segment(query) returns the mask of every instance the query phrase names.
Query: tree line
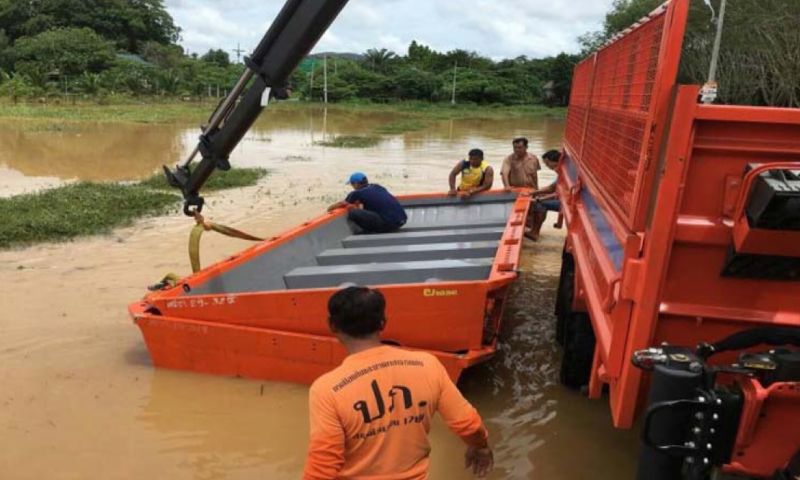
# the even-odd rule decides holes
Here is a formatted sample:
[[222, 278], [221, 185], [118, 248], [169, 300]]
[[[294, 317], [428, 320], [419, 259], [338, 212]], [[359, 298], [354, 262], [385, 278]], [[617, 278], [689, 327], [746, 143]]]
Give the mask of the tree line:
[[[17, 99], [67, 95], [98, 99], [116, 96], [202, 97], [222, 95], [238, 78], [243, 66], [232, 62], [226, 50], [215, 49], [203, 55], [188, 55], [178, 44], [181, 32], [160, 0], [0, 0], [0, 96]], [[581, 57], [658, 6], [664, 0], [614, 0], [601, 31], [588, 33], [580, 38], [585, 51], [580, 55], [562, 54], [541, 60], [522, 57], [497, 61], [463, 49], [440, 52], [413, 41], [404, 53], [375, 48], [356, 55], [329, 55], [326, 75], [322, 56], [310, 56], [292, 76], [291, 85], [295, 98], [323, 100], [323, 76], [327, 76], [327, 97], [330, 102], [356, 100], [379, 102], [401, 101], [470, 102], [481, 104], [568, 104], [572, 70]], [[800, 0], [737, 0], [728, 2], [718, 72], [719, 98], [722, 103], [800, 107]], [[705, 83], [720, 0], [692, 0], [679, 81], [683, 83]]]
[[[800, 0], [729, 0], [726, 5], [717, 76], [720, 103], [728, 104], [767, 106], [800, 107]], [[721, 0], [692, 0], [684, 43], [678, 82], [685, 84], [703, 84], [707, 79]], [[588, 33], [580, 38], [586, 53], [597, 48], [617, 32], [626, 28], [661, 4], [664, 0], [615, 0], [605, 19], [602, 30]]]
[[[236, 80], [244, 67], [232, 62], [227, 52], [218, 48], [203, 55], [187, 55], [179, 44], [180, 30], [164, 7], [163, 0], [0, 0], [0, 95], [14, 99], [59, 97], [63, 95], [100, 99], [115, 96], [201, 97], [222, 95]], [[407, 51], [400, 54], [383, 49], [372, 49], [357, 55], [331, 55], [327, 71], [328, 101], [358, 100], [380, 102], [403, 100], [451, 101], [454, 87], [457, 102], [515, 104], [545, 103], [564, 106], [568, 101], [571, 73], [578, 56], [564, 54], [544, 59], [519, 58], [496, 61], [465, 50], [439, 52], [413, 41]], [[312, 56], [292, 75], [291, 86], [296, 98], [323, 100], [323, 60]]]
[[386, 49], [370, 49], [357, 59], [329, 58], [325, 69], [324, 59], [317, 57], [311, 59], [311, 70], [300, 69], [292, 78], [293, 88], [306, 98], [321, 100], [324, 96], [324, 76], [327, 69], [328, 100], [333, 101], [364, 99], [376, 102], [400, 101], [467, 102], [482, 104], [535, 104], [566, 105], [568, 101], [572, 70], [580, 57], [563, 53], [557, 56], [543, 59], [530, 59], [524, 56], [497, 61], [481, 56], [474, 52], [458, 49], [447, 52], [438, 52], [413, 40], [403, 56]]

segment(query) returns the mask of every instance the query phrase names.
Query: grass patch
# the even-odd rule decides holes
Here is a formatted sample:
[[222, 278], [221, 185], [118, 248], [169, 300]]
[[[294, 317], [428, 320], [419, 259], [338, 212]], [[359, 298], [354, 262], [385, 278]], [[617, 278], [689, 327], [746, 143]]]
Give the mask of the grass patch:
[[171, 103], [146, 102], [142, 103], [128, 103], [108, 105], [100, 105], [89, 103], [79, 103], [75, 105], [61, 104], [2, 104], [0, 117], [35, 119], [50, 119], [62, 121], [118, 122], [153, 124], [201, 122], [208, 116], [215, 106], [210, 103], [181, 103], [177, 102]]
[[[163, 175], [159, 174], [140, 182], [131, 184], [82, 182], [55, 188], [36, 193], [19, 195], [0, 199], [0, 249], [51, 241], [63, 241], [82, 236], [108, 233], [118, 227], [128, 226], [141, 217], [164, 214], [178, 208], [181, 197], [166, 181]], [[223, 172], [217, 171], [204, 186], [203, 191], [220, 190], [254, 185], [260, 179], [267, 175], [268, 171], [262, 168], [241, 168]]]
[[373, 132], [381, 134], [399, 134], [408, 132], [421, 130], [427, 127], [428, 123], [418, 119], [409, 118], [405, 119], [401, 119], [390, 122], [373, 129]]
[[[217, 104], [211, 100], [184, 102], [174, 99], [147, 98], [143, 99], [121, 99], [115, 103], [103, 105], [90, 102], [79, 102], [75, 104], [15, 104], [0, 100], [0, 118], [17, 118], [68, 121], [119, 122], [155, 124], [175, 123], [188, 124], [201, 123], [206, 120]], [[552, 108], [540, 105], [487, 105], [420, 102], [399, 102], [383, 104], [353, 101], [327, 105], [329, 110], [395, 113], [402, 114], [407, 118], [386, 125], [389, 131], [377, 133], [397, 133], [423, 128], [426, 120], [472, 119], [488, 119], [544, 117], [565, 118], [567, 108], [561, 107]], [[324, 108], [323, 104], [315, 102], [286, 101], [272, 103], [266, 111], [299, 111]]]
[[316, 145], [341, 148], [367, 148], [372, 147], [380, 143], [381, 139], [375, 136], [343, 135], [336, 136], [326, 141], [321, 141], [315, 142]]
[[68, 240], [79, 236], [106, 233], [117, 227], [130, 225], [136, 219], [143, 216], [163, 214], [175, 207], [180, 197], [174, 194], [154, 191], [142, 185], [124, 185], [113, 183], [96, 183], [82, 182], [36, 193], [20, 195], [8, 198], [0, 198], [0, 247], [22, 246], [39, 242]]
[[[251, 186], [256, 184], [262, 178], [268, 175], [268, 170], [263, 168], [234, 168], [227, 171], [216, 170], [213, 175], [209, 178], [203, 187], [202, 191], [213, 191]], [[154, 189], [165, 190], [173, 190], [173, 187], [169, 186], [163, 173], [157, 173], [138, 183], [138, 185]]]
[[[567, 109], [563, 107], [549, 107], [541, 105], [494, 105], [460, 104], [452, 105], [448, 103], [414, 102], [400, 102], [384, 104], [349, 102], [328, 105], [329, 110], [338, 110], [393, 113], [402, 114], [408, 118], [420, 121], [448, 120], [453, 119], [493, 119], [516, 118], [565, 118]], [[300, 106], [304, 105], [321, 107], [320, 103], [301, 103]]]

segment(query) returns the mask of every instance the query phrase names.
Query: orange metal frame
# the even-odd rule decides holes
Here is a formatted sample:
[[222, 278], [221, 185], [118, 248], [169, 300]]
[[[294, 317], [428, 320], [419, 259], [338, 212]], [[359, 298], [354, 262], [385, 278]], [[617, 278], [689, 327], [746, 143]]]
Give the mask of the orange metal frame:
[[[715, 341], [741, 329], [774, 324], [800, 326], [800, 282], [792, 282], [722, 277], [721, 273], [730, 248], [752, 253], [797, 256], [799, 242], [796, 232], [773, 232], [749, 228], [743, 210], [756, 174], [773, 169], [800, 169], [800, 110], [698, 104], [699, 86], [676, 87], [675, 81], [689, 0], [673, 0], [576, 67], [557, 191], [562, 201], [567, 228], [566, 251], [574, 256], [576, 271], [574, 309], [589, 312], [597, 341], [589, 389], [590, 398], [601, 398], [604, 384], [609, 387], [609, 400], [614, 426], [629, 428], [646, 399], [642, 372], [629, 362], [634, 351], [662, 343], [692, 346], [701, 341]], [[656, 77], [649, 80], [653, 92], [646, 107], [638, 104], [633, 108], [621, 100], [635, 85], [637, 63], [645, 53], [630, 42], [652, 22], [663, 24]], [[760, 442], [728, 468], [735, 472], [763, 471], [754, 458], [766, 447]], [[785, 400], [779, 412], [798, 417], [798, 402]], [[624, 185], [612, 172], [635, 166]], [[630, 151], [619, 147], [626, 141], [638, 146], [633, 158], [618, 158]], [[788, 438], [773, 431], [758, 438], [778, 441]], [[604, 63], [615, 66], [619, 75], [601, 74]], [[760, 430], [771, 426], [754, 426], [757, 419], [749, 418], [742, 427]], [[593, 116], [612, 120], [609, 127], [592, 121]], [[745, 175], [746, 166], [754, 162], [762, 165]], [[800, 448], [800, 440], [792, 435], [789, 447]], [[620, 98], [609, 100], [602, 97], [613, 94]], [[719, 361], [728, 361], [733, 357], [721, 355]], [[640, 129], [630, 125], [647, 125]]]
[[758, 477], [770, 477], [776, 469], [782, 467], [784, 462], [795, 454], [800, 444], [800, 416], [797, 412], [800, 401], [800, 387], [795, 383], [776, 383], [764, 388], [756, 379], [748, 378], [739, 382], [745, 397], [744, 406], [740, 426], [733, 450], [734, 454], [731, 463], [724, 468], [725, 472]]
[[[338, 365], [345, 353], [329, 333], [327, 322], [327, 300], [336, 289], [302, 289], [232, 294], [184, 296], [184, 291], [202, 283], [345, 214], [341, 209], [309, 221], [294, 229], [269, 239], [181, 280], [174, 288], [148, 294], [142, 301], [131, 305], [129, 311], [140, 328], [156, 366], [246, 377], [309, 383], [322, 373]], [[439, 357], [453, 378], [458, 378], [462, 370], [489, 358], [494, 352], [496, 339], [484, 343], [484, 327], [498, 328], [508, 285], [516, 278], [525, 220], [530, 203], [529, 197], [521, 194], [515, 202], [504, 232], [488, 279], [483, 281], [465, 281], [377, 285], [387, 298], [387, 327], [383, 334], [384, 341], [410, 348], [428, 350]], [[442, 198], [443, 194], [424, 194], [398, 197], [404, 199]]]

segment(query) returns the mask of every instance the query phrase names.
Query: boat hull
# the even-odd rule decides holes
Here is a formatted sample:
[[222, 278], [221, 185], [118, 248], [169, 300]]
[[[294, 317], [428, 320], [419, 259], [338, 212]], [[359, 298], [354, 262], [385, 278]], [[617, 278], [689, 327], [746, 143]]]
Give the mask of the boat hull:
[[[231, 285], [237, 284], [235, 275], [243, 276], [246, 268], [268, 252], [280, 252], [281, 259], [287, 255], [285, 245], [303, 240], [308, 231], [327, 228], [344, 214], [340, 212], [313, 220], [184, 279], [174, 288], [149, 294], [144, 299], [129, 306], [129, 312], [140, 329], [156, 367], [259, 379], [307, 383], [340, 364], [347, 353], [329, 332], [327, 322], [327, 300], [341, 285], [313, 288], [287, 288], [264, 291], [232, 291]], [[384, 283], [367, 283], [383, 292], [387, 302], [387, 326], [381, 337], [386, 343], [430, 352], [440, 359], [453, 379], [457, 379], [463, 370], [490, 358], [494, 354], [504, 303], [510, 286], [516, 276], [529, 197], [494, 193], [508, 204], [504, 209], [504, 226], [500, 229], [491, 261], [453, 260], [458, 270], [455, 274], [469, 276], [476, 265], [487, 265], [486, 277], [443, 281], [435, 278], [422, 282], [402, 280], [418, 275], [409, 265], [422, 268], [438, 268], [436, 275], [448, 275], [449, 263], [443, 270], [439, 259], [421, 261], [417, 258], [405, 263], [364, 264], [366, 268], [393, 268]], [[443, 230], [418, 220], [405, 236], [433, 239], [429, 247], [403, 249], [393, 246], [391, 255], [426, 255], [423, 250], [448, 249], [440, 242]], [[452, 201], [441, 195], [420, 195], [400, 198], [405, 204], [416, 205], [439, 201]], [[313, 274], [319, 269], [325, 274], [346, 275], [351, 274], [335, 266], [319, 267], [315, 265], [284, 273], [284, 279], [299, 270]], [[346, 257], [351, 252], [328, 249], [318, 255], [326, 259], [318, 264], [336, 263], [335, 257]], [[474, 245], [478, 255], [484, 255], [483, 244], [460, 242], [464, 249]], [[480, 236], [484, 228], [474, 225], [467, 235]], [[365, 236], [341, 242], [360, 241]], [[385, 237], [396, 244], [401, 239]], [[425, 271], [419, 275], [435, 275]]]

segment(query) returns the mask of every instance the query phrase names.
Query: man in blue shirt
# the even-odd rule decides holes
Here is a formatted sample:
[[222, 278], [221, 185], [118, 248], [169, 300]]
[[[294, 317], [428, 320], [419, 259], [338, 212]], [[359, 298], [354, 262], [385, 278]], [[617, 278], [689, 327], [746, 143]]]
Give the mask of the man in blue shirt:
[[[353, 190], [345, 199], [330, 206], [327, 211], [332, 211], [339, 208], [349, 208], [348, 219], [357, 226], [364, 233], [388, 233], [396, 231], [404, 225], [407, 219], [405, 211], [396, 198], [383, 187], [377, 184], [370, 184], [365, 174], [356, 171], [349, 178], [348, 183], [352, 186]], [[356, 208], [360, 204], [362, 208]]]

